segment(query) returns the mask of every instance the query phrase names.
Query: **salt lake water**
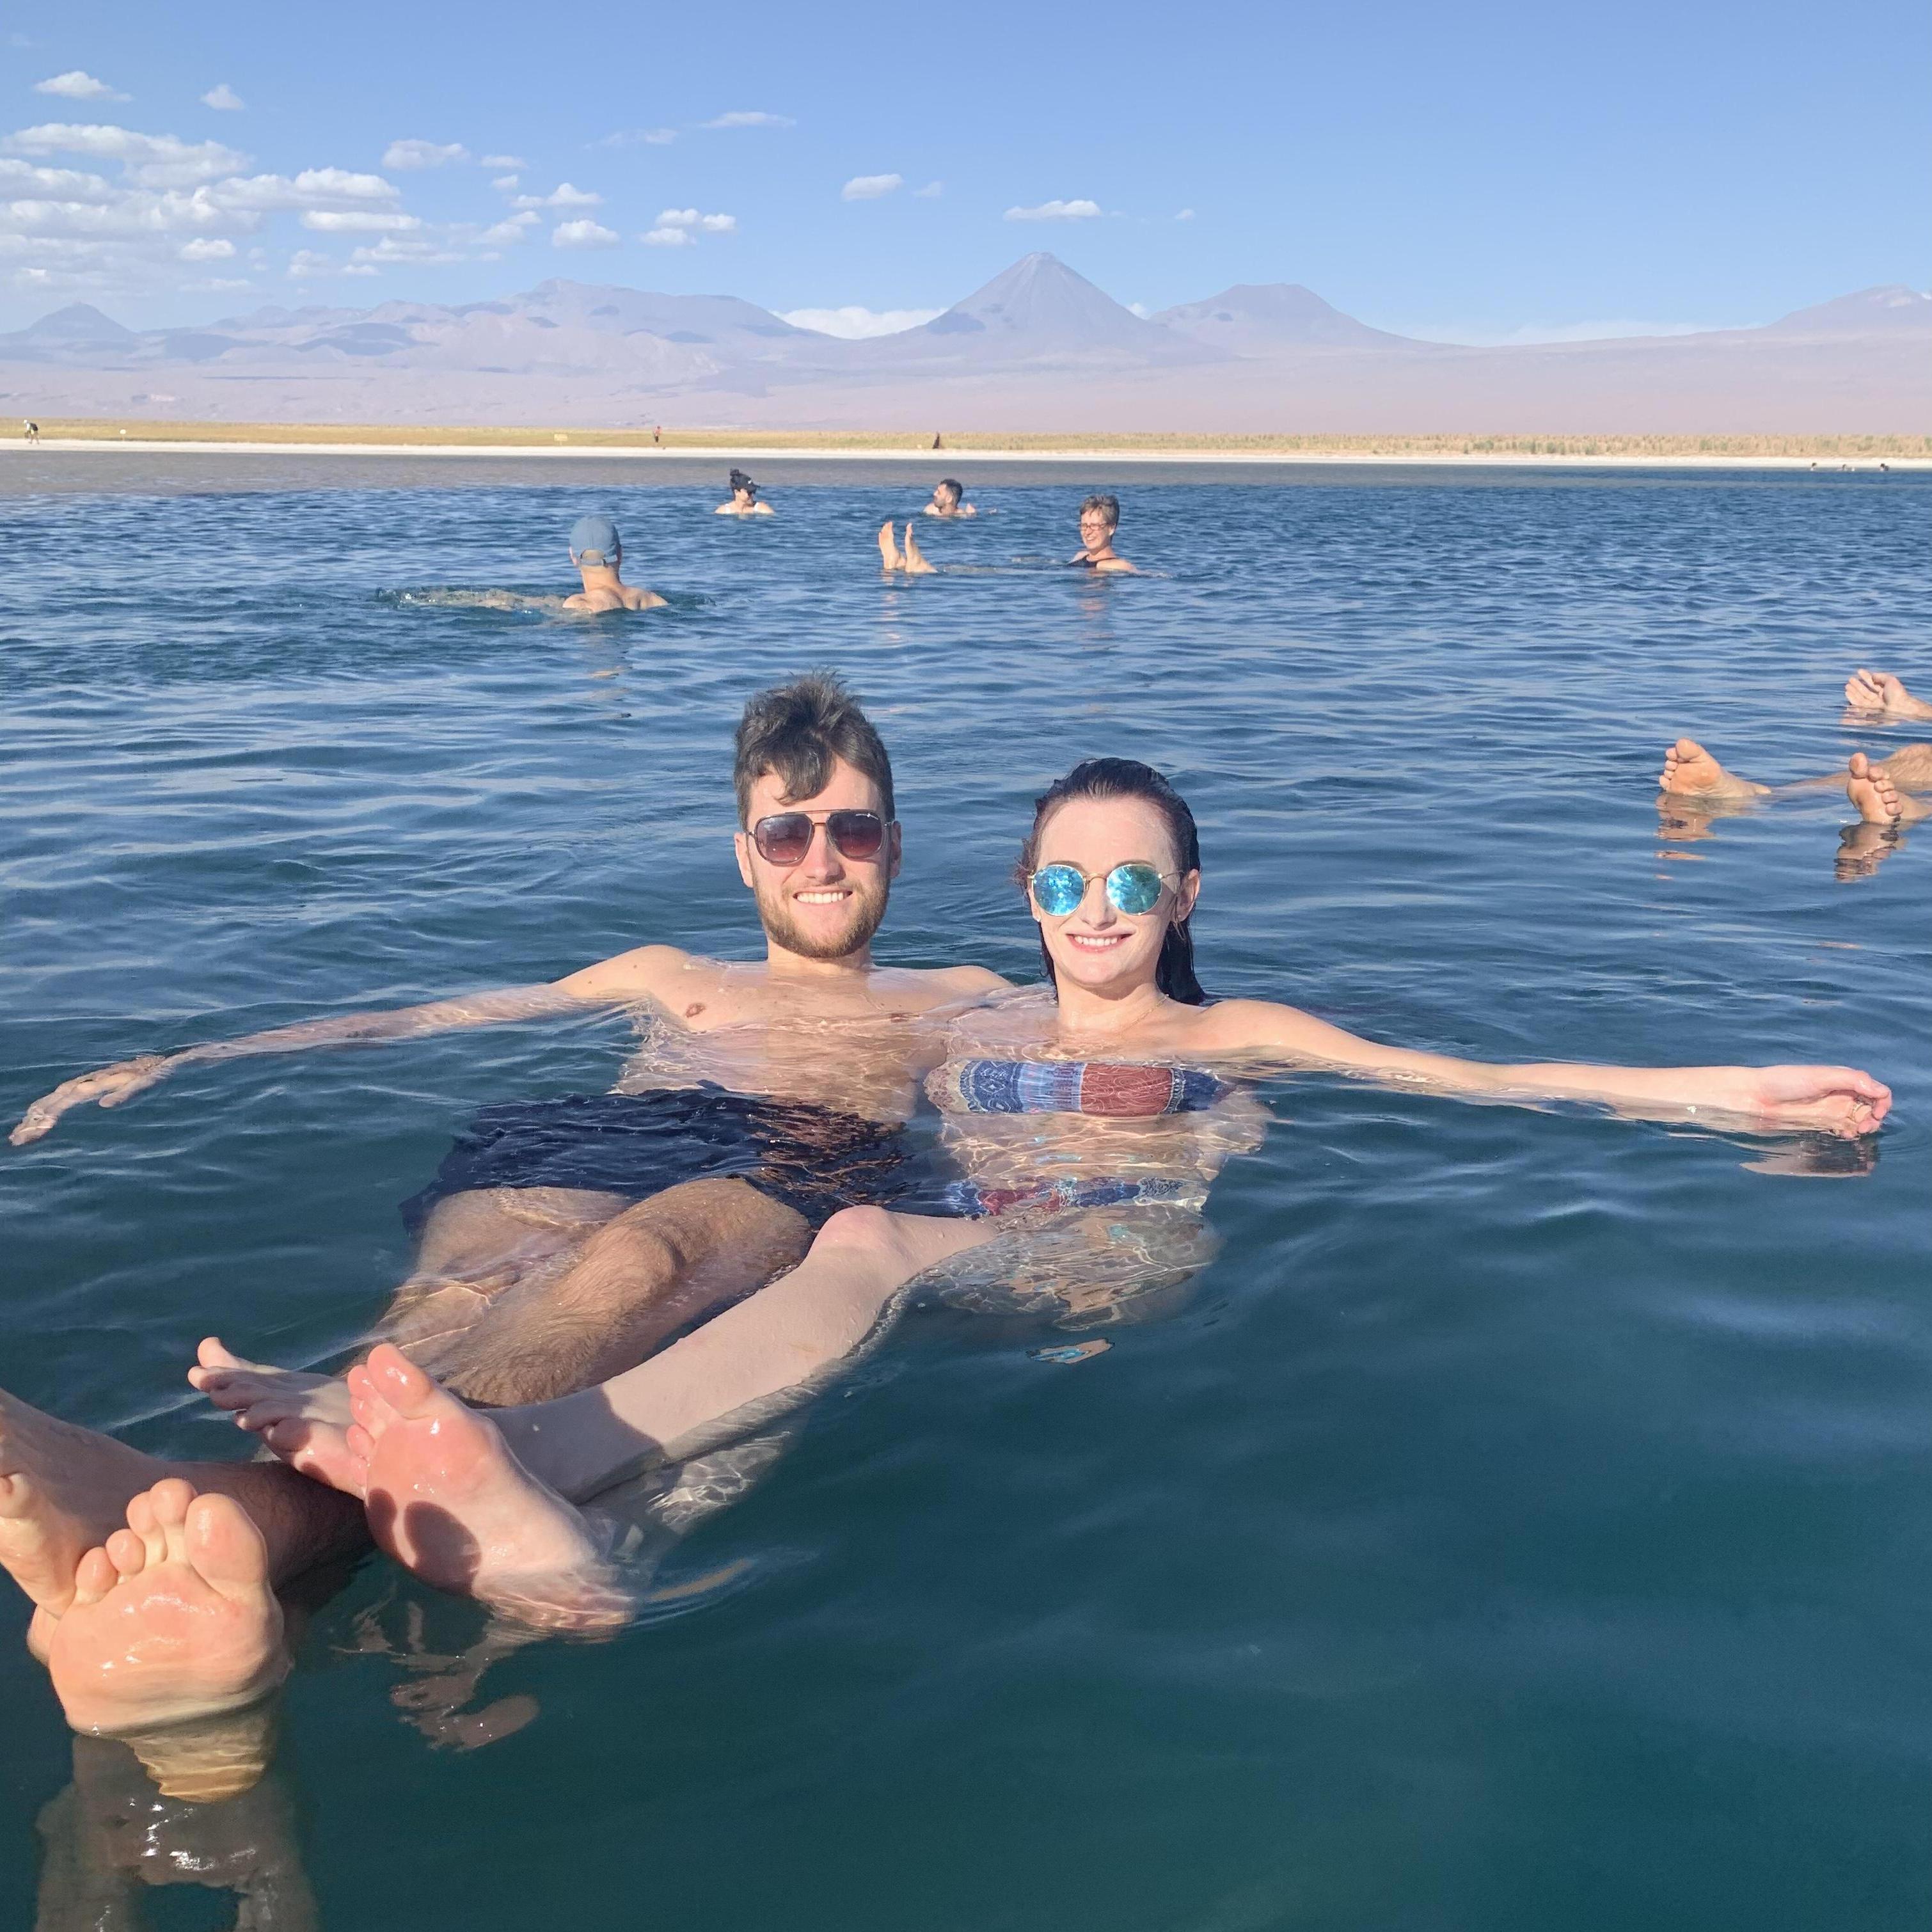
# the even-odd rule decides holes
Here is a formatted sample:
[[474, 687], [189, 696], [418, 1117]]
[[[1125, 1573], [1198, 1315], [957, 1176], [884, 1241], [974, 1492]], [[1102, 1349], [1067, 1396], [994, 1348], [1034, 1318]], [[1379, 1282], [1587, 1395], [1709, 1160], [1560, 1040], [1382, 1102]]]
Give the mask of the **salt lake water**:
[[[819, 664], [848, 676], [892, 748], [908, 853], [880, 956], [1037, 971], [1010, 869], [1034, 793], [1079, 757], [1121, 752], [1166, 769], [1199, 814], [1208, 875], [1197, 938], [1210, 992], [1281, 996], [1374, 1036], [1486, 1058], [1851, 1061], [1892, 1082], [1898, 1107], [1871, 1159], [1565, 1112], [1478, 1106], [1306, 1074], [1268, 1083], [1266, 1144], [1228, 1166], [1208, 1202], [1222, 1250], [1183, 1305], [1077, 1364], [1033, 1359], [1054, 1331], [946, 1309], [918, 1314], [818, 1410], [770, 1479], [676, 1551], [648, 1616], [614, 1642], [486, 1648], [481, 1614], [368, 1561], [306, 1625], [272, 1778], [242, 1808], [159, 1820], [118, 1766], [76, 1747], [0, 1594], [0, 1924], [101, 1922], [122, 1860], [158, 1926], [232, 1923], [229, 1883], [312, 1894], [331, 1928], [634, 1925], [1091, 1932], [1922, 1927], [1932, 1906], [1932, 831], [1843, 851], [1841, 797], [1660, 829], [1652, 784], [1666, 742], [1688, 730], [1754, 777], [1801, 777], [1913, 735], [1844, 722], [1839, 688], [1860, 663], [1928, 687], [1928, 479], [1902, 475], [1020, 467], [968, 476], [987, 517], [920, 531], [939, 576], [883, 583], [873, 536], [932, 480], [896, 466], [775, 466], [772, 520], [713, 518], [722, 477], [682, 464], [40, 454], [0, 467], [0, 877], [6, 885], [0, 1112], [129, 1053], [556, 974], [652, 938], [748, 958], [757, 932], [730, 855], [730, 730], [753, 688]], [[476, 1105], [608, 1087], [628, 1033], [602, 1018], [202, 1067], [1, 1160], [0, 1382], [31, 1402], [173, 1455], [242, 1454], [181, 1381], [199, 1336], [303, 1363], [350, 1344], [406, 1263], [398, 1214]], [[564, 535], [580, 512], [608, 509], [666, 611], [588, 622], [440, 593], [568, 588]], [[1070, 555], [1079, 496], [1118, 487], [1123, 552], [1159, 574], [1107, 582], [1014, 560]]]

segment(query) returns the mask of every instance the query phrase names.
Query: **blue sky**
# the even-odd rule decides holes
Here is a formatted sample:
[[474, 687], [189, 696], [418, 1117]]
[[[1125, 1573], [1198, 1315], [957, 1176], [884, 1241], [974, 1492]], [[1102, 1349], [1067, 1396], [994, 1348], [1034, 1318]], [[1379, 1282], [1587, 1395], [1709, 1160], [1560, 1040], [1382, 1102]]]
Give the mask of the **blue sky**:
[[16, 0], [0, 20], [0, 327], [84, 298], [133, 326], [205, 320], [268, 302], [478, 299], [560, 274], [674, 291], [735, 292], [778, 310], [915, 313], [943, 308], [1031, 248], [1048, 248], [1120, 299], [1154, 309], [1243, 281], [1298, 281], [1379, 326], [1468, 340], [1750, 322], [1876, 282], [1932, 282], [1925, 202], [1932, 12], [1921, 0], [1840, 4], [1419, 5], [1024, 6], [534, 8], [338, 0], [327, 8]]

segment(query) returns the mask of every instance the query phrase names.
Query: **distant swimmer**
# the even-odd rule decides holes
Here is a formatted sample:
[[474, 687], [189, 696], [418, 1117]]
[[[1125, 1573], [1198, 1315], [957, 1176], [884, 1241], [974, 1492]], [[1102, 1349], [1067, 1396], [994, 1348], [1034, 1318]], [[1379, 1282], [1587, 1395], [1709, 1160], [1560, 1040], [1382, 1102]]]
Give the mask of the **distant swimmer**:
[[908, 574], [935, 574], [935, 567], [926, 558], [917, 546], [912, 522], [906, 524], [904, 548], [902, 552], [895, 542], [895, 526], [890, 518], [881, 526], [878, 538], [883, 569], [887, 573], [902, 572]]
[[1088, 496], [1080, 506], [1079, 524], [1082, 548], [1069, 562], [1074, 566], [1112, 573], [1133, 573], [1136, 567], [1114, 550], [1113, 543], [1120, 513], [1118, 498], [1112, 494], [1096, 494]]
[[565, 609], [601, 613], [616, 610], [640, 610], [664, 607], [667, 600], [647, 589], [621, 581], [622, 543], [615, 524], [608, 516], [588, 514], [578, 519], [569, 534], [570, 557], [581, 574], [582, 590], [564, 600]]
[[922, 514], [948, 519], [955, 519], [976, 517], [977, 508], [964, 501], [963, 484], [954, 478], [942, 478], [934, 487], [930, 502], [922, 508]]
[[734, 468], [730, 471], [728, 481], [732, 500], [716, 507], [715, 514], [736, 516], [769, 515], [774, 514], [770, 505], [757, 500], [758, 484], [742, 470]]

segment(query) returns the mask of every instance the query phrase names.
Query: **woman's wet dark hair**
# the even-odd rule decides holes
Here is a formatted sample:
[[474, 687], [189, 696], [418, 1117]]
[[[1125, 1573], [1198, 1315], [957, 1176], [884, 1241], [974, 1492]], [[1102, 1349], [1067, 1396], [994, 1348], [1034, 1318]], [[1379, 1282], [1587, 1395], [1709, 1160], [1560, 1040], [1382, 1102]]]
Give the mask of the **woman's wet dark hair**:
[[[1136, 798], [1151, 804], [1165, 818], [1183, 874], [1199, 868], [1198, 832], [1191, 810], [1177, 790], [1160, 772], [1135, 760], [1105, 758], [1082, 762], [1036, 800], [1034, 824], [1023, 847], [1015, 875], [1024, 891], [1034, 869], [1042, 829], [1053, 810], [1069, 800]], [[1159, 992], [1179, 1003], [1204, 1006], [1208, 999], [1196, 976], [1190, 921], [1172, 921], [1164, 937], [1155, 975]], [[1049, 981], [1056, 980], [1053, 962], [1042, 932], [1040, 947]]]
[[748, 474], [741, 469], [734, 468], [729, 472], [729, 487], [734, 493], [743, 490], [754, 492], [758, 487]]

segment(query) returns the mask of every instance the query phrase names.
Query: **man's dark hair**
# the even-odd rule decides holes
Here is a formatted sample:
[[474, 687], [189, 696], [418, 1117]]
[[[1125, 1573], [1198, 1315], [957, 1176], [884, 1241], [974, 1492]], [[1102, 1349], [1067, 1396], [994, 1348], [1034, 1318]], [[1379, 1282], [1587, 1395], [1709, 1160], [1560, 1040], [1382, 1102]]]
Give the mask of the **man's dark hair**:
[[963, 499], [963, 486], [958, 479], [948, 477], [940, 479], [936, 488], [950, 490], [956, 499]]
[[1090, 512], [1098, 512], [1104, 516], [1111, 527], [1118, 528], [1120, 520], [1120, 507], [1118, 496], [1110, 494], [1097, 494], [1087, 496], [1079, 506], [1079, 514], [1083, 518]]
[[834, 760], [842, 760], [878, 786], [887, 820], [895, 818], [893, 784], [889, 758], [878, 734], [836, 674], [820, 670], [756, 694], [748, 702], [736, 732], [734, 782], [740, 825], [748, 824], [752, 786], [768, 771], [779, 779], [787, 804], [814, 796], [829, 782]]

